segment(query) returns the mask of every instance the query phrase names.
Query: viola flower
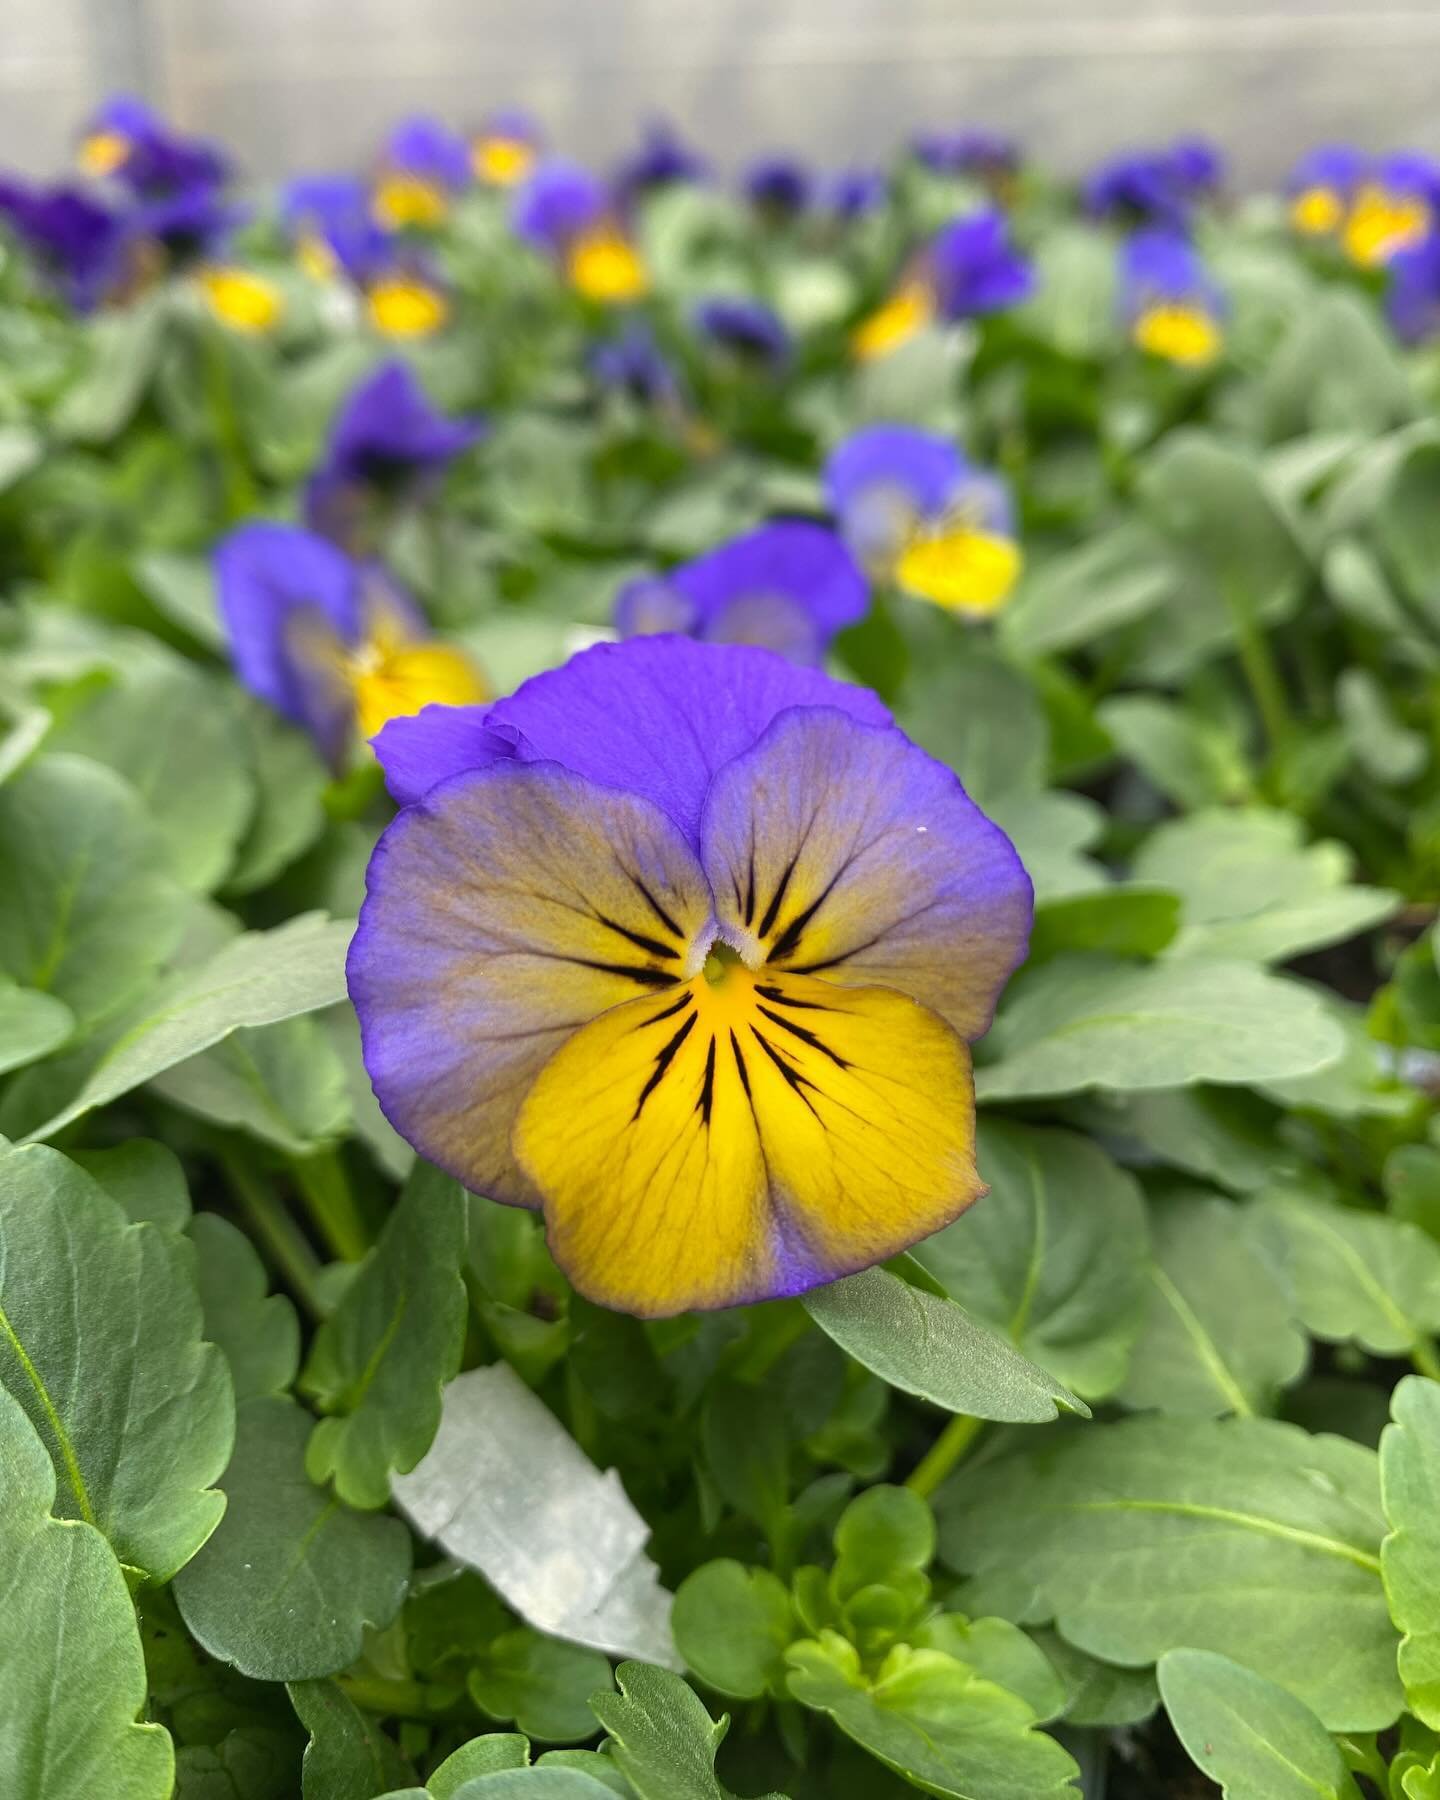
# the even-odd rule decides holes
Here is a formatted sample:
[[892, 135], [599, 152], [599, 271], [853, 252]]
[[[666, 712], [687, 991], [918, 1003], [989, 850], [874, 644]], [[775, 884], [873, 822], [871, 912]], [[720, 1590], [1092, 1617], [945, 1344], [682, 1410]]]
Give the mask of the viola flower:
[[1398, 336], [1408, 343], [1417, 343], [1440, 333], [1440, 235], [1433, 233], [1420, 242], [1398, 253], [1390, 264], [1390, 286], [1387, 298], [1387, 311]]
[[1083, 197], [1087, 210], [1099, 216], [1118, 217], [1133, 222], [1165, 225], [1178, 230], [1186, 225], [1196, 204], [1221, 185], [1224, 167], [1218, 149], [1203, 139], [1188, 139], [1164, 149], [1124, 153], [1107, 160], [1085, 183]]
[[1365, 269], [1383, 267], [1400, 253], [1420, 243], [1435, 226], [1440, 198], [1440, 167], [1431, 158], [1414, 153], [1401, 153], [1381, 159], [1354, 191], [1341, 233], [1342, 248], [1352, 262]]
[[453, 196], [470, 180], [470, 153], [463, 140], [439, 122], [418, 114], [396, 126], [385, 145], [371, 195], [372, 212], [377, 223], [390, 231], [412, 227], [432, 228], [442, 223], [448, 214]]
[[530, 175], [542, 150], [543, 140], [538, 126], [528, 114], [518, 109], [507, 109], [491, 114], [472, 137], [469, 148], [471, 172], [476, 180], [486, 186], [502, 188], [515, 186]]
[[1007, 189], [1020, 166], [1020, 151], [1014, 140], [1002, 134], [981, 128], [920, 133], [912, 142], [912, 153], [921, 164], [936, 174], [975, 176], [994, 190]]
[[826, 495], [848, 546], [874, 579], [893, 583], [899, 590], [971, 617], [993, 616], [1012, 595], [1022, 567], [1011, 498], [1001, 478], [973, 466], [949, 439], [905, 425], [875, 425], [856, 432], [834, 451], [825, 468]]
[[648, 327], [633, 321], [619, 337], [593, 346], [588, 359], [590, 372], [602, 387], [624, 394], [641, 405], [664, 407], [672, 405], [682, 399], [678, 377]]
[[364, 294], [366, 318], [375, 331], [386, 338], [415, 339], [431, 336], [450, 320], [450, 298], [426, 256], [377, 229], [371, 220], [363, 231], [350, 235], [340, 234], [333, 238], [342, 267]]
[[347, 969], [369, 1075], [385, 1115], [420, 1152], [479, 1194], [543, 1211], [551, 1253], [581, 1293], [606, 1306], [654, 1317], [797, 1294], [891, 1256], [959, 1215], [983, 1190], [973, 1163], [973, 1091], [967, 1043], [986, 1031], [1000, 990], [1024, 954], [1032, 911], [1031, 885], [1009, 840], [969, 801], [956, 777], [905, 738], [873, 695], [756, 649], [665, 638], [594, 647], [486, 710], [428, 712], [385, 728], [375, 746], [402, 811], [377, 845]]
[[870, 214], [884, 204], [889, 191], [888, 179], [881, 170], [870, 168], [858, 167], [838, 172], [828, 184], [825, 200], [826, 206], [839, 218], [848, 221]]
[[324, 538], [296, 526], [254, 522], [233, 530], [216, 549], [219, 604], [238, 678], [252, 692], [309, 733], [332, 768], [342, 769], [357, 736], [369, 739], [390, 720], [429, 706], [467, 706], [487, 697], [475, 665], [457, 649], [433, 639], [418, 608], [377, 565], [356, 563]]
[[1287, 183], [1290, 222], [1295, 232], [1308, 237], [1333, 236], [1338, 232], [1348, 213], [1355, 193], [1364, 175], [1369, 160], [1348, 144], [1319, 146], [1300, 160]]
[[859, 324], [852, 336], [852, 349], [862, 361], [886, 356], [937, 321], [951, 322], [1003, 310], [1027, 300], [1034, 288], [1034, 271], [1028, 259], [1011, 244], [1006, 216], [997, 209], [989, 208], [958, 218], [942, 229], [911, 267], [888, 300]]
[[125, 220], [81, 190], [64, 185], [37, 190], [17, 181], [0, 182], [0, 211], [35, 260], [47, 281], [79, 312], [90, 311], [124, 280], [131, 238]]
[[136, 143], [143, 138], [161, 135], [165, 129], [159, 117], [144, 101], [132, 96], [121, 95], [108, 98], [87, 123], [81, 134], [77, 155], [79, 169], [88, 176], [102, 178], [115, 174], [126, 161]]
[[615, 174], [615, 193], [626, 203], [663, 187], [702, 182], [709, 177], [710, 167], [707, 161], [684, 140], [666, 120], [655, 120], [648, 125], [641, 146], [622, 162]]
[[282, 188], [279, 208], [281, 226], [294, 248], [297, 261], [304, 272], [316, 281], [331, 282], [348, 269], [356, 246], [380, 246], [385, 237], [370, 217], [367, 185], [354, 175], [345, 173], [304, 176], [293, 179]]
[[869, 608], [868, 584], [844, 543], [829, 529], [811, 521], [785, 520], [763, 525], [662, 576], [640, 578], [627, 584], [616, 599], [615, 626], [623, 638], [678, 632], [707, 642], [756, 645], [778, 652], [797, 664], [819, 665], [835, 635], [864, 617]]
[[788, 358], [791, 347], [790, 334], [776, 313], [761, 301], [741, 296], [717, 296], [699, 302], [692, 315], [697, 330], [713, 343], [732, 353], [737, 359], [775, 369]]
[[413, 371], [403, 361], [386, 362], [350, 394], [331, 428], [325, 457], [306, 488], [306, 519], [311, 528], [350, 548], [359, 534], [368, 508], [374, 501], [411, 502], [441, 475], [451, 461], [478, 441], [485, 427], [479, 420], [450, 420], [434, 409]]
[[1221, 349], [1223, 301], [1196, 248], [1181, 234], [1158, 228], [1136, 233], [1121, 250], [1121, 287], [1122, 305], [1132, 341], [1144, 351], [1182, 366], [1199, 366], [1212, 362]]
[[210, 194], [219, 205], [219, 192], [229, 177], [229, 164], [223, 152], [212, 143], [157, 127], [132, 139], [127, 153], [116, 172], [120, 181], [140, 200], [151, 203], [197, 199], [201, 194]]
[[206, 265], [197, 271], [196, 281], [212, 314], [231, 330], [246, 336], [265, 336], [276, 328], [284, 314], [284, 297], [275, 283], [256, 272], [231, 263]]
[[771, 156], [752, 163], [745, 173], [743, 187], [746, 198], [757, 212], [772, 222], [782, 222], [798, 215], [808, 207], [814, 195], [814, 181], [810, 171], [797, 159], [786, 156]]
[[542, 165], [519, 192], [512, 219], [517, 234], [561, 265], [573, 289], [587, 299], [611, 304], [639, 299], [648, 289], [649, 279], [643, 260], [621, 224], [610, 193], [600, 180], [574, 163], [556, 159]]

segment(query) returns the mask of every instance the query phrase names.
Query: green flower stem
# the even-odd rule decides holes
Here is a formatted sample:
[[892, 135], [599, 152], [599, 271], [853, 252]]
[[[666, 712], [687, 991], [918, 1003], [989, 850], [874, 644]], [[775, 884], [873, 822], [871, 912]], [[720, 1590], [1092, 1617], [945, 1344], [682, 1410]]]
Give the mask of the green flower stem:
[[234, 524], [257, 510], [257, 491], [250, 470], [234, 394], [228, 348], [222, 328], [203, 322], [200, 334], [203, 384], [213, 424], [216, 450], [220, 463], [227, 520]]
[[969, 1415], [956, 1415], [948, 1424], [905, 1483], [907, 1488], [925, 1498], [929, 1498], [962, 1459], [983, 1427], [984, 1421]]
[[1410, 1358], [1413, 1365], [1420, 1374], [1432, 1380], [1440, 1382], [1440, 1355], [1433, 1340], [1428, 1335], [1418, 1338], [1410, 1353]]
[[238, 1152], [228, 1150], [221, 1155], [222, 1170], [247, 1224], [263, 1245], [277, 1270], [307, 1313], [316, 1321], [325, 1315], [318, 1294], [319, 1261], [297, 1225], [284, 1206], [267, 1178]]
[[317, 1229], [335, 1256], [344, 1262], [356, 1262], [363, 1258], [370, 1248], [370, 1235], [358, 1207], [338, 1151], [331, 1146], [306, 1156], [289, 1158], [289, 1165]]
[[1272, 756], [1290, 740], [1292, 723], [1283, 683], [1264, 631], [1257, 620], [1248, 597], [1236, 582], [1225, 582], [1222, 589], [1235, 627], [1241, 666], [1263, 724]]

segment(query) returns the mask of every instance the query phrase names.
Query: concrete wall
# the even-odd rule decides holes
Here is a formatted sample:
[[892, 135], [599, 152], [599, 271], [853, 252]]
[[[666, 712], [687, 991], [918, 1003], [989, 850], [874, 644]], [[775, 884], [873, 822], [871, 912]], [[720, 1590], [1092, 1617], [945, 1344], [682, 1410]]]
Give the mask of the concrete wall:
[[116, 85], [141, 87], [185, 125], [222, 137], [257, 176], [362, 160], [388, 122], [409, 109], [433, 109], [461, 124], [506, 101], [534, 108], [568, 149], [603, 160], [622, 150], [646, 115], [667, 112], [722, 162], [764, 147], [792, 147], [831, 161], [873, 157], [915, 125], [987, 124], [1015, 132], [1056, 165], [1075, 168], [1118, 144], [1203, 128], [1229, 145], [1243, 178], [1259, 181], [1283, 172], [1297, 148], [1328, 137], [1440, 150], [1440, 0], [1105, 0], [0, 0], [0, 164], [43, 171], [63, 161], [74, 125], [97, 96]]

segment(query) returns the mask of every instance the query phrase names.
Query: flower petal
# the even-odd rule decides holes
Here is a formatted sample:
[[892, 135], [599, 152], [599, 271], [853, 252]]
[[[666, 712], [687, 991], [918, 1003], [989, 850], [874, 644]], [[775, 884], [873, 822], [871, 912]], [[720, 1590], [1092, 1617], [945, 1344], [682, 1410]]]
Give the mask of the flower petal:
[[347, 966], [350, 990], [359, 1015], [367, 1070], [386, 1117], [422, 1154], [477, 1191], [510, 1203], [535, 1204], [537, 1197], [516, 1168], [509, 1147], [512, 1118], [537, 1072], [567, 1037], [610, 1006], [671, 987], [689, 972], [686, 959], [710, 919], [710, 898], [695, 857], [671, 824], [643, 799], [597, 786], [556, 766], [504, 762], [446, 783], [394, 820], [378, 844], [367, 875], [367, 895]]
[[973, 1040], [987, 1029], [999, 991], [1025, 954], [1033, 907], [1032, 886], [1011, 843], [968, 798], [957, 778], [891, 727], [875, 728], [826, 708], [795, 710], [776, 720], [759, 744], [718, 773], [707, 802], [702, 830], [702, 855], [724, 934], [750, 958], [762, 953], [770, 966], [850, 985], [881, 983], [907, 993], [941, 1014], [963, 1037]]
[[841, 988], [819, 980], [734, 968], [714, 988], [700, 976], [681, 992], [630, 1001], [582, 1028], [545, 1066], [520, 1111], [515, 1128], [516, 1156], [543, 1195], [550, 1248], [577, 1288], [601, 1304], [651, 1317], [798, 1293], [882, 1260], [949, 1222], [983, 1191], [973, 1162], [973, 1089], [967, 1048], [942, 1020], [903, 996], [882, 988]]
[[373, 672], [361, 672], [354, 681], [355, 704], [361, 735], [368, 738], [376, 734], [392, 718], [414, 715], [431, 703], [448, 709], [467, 708], [487, 697], [484, 682], [472, 661], [460, 649], [433, 640], [399, 646], [393, 650]]

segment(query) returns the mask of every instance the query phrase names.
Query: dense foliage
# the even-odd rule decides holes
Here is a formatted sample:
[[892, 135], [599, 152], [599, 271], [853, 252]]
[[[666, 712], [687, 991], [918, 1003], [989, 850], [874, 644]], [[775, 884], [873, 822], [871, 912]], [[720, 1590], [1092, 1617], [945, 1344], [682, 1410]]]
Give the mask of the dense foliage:
[[[1158, 194], [1131, 168], [1077, 196], [981, 143], [821, 193], [778, 164], [736, 198], [654, 144], [583, 271], [503, 187], [452, 180], [435, 206], [381, 179], [395, 234], [359, 250], [262, 205], [244, 222], [221, 208], [216, 168], [101, 197], [104, 281], [34, 198], [0, 197], [13, 230], [0, 274], [0, 1072], [0, 1789], [9, 1800], [490, 1800], [888, 1800], [913, 1791], [983, 1800], [1203, 1794], [1214, 1781], [1236, 1800], [1440, 1797], [1440, 982], [1433, 925], [1440, 880], [1440, 367], [1424, 345], [1424, 235], [1395, 258], [1374, 251], [1376, 193], [1351, 166], [1302, 179], [1295, 198], [1225, 199], [1208, 167]], [[461, 431], [418, 483], [363, 466], [344, 554], [377, 560], [498, 695], [611, 630], [618, 593], [776, 519], [831, 520], [827, 462], [866, 425], [920, 426], [1003, 480], [1018, 555], [968, 615], [877, 574], [826, 666], [872, 689], [1014, 841], [1037, 894], [1031, 951], [976, 1052], [982, 1202], [905, 1257], [798, 1298], [644, 1323], [579, 1297], [548, 1256], [541, 1222], [416, 1163], [372, 1097], [343, 971], [370, 850], [394, 811], [363, 743], [317, 743], [237, 677], [215, 585], [215, 546], [256, 519], [328, 525], [314, 485], [346, 397], [398, 355]], [[1436, 196], [1393, 177], [1388, 228], [1404, 237]], [[496, 182], [526, 171], [515, 124], [478, 156]], [[428, 1461], [448, 1383], [448, 1394], [452, 1493]], [[204, 230], [147, 211], [202, 192]]]

